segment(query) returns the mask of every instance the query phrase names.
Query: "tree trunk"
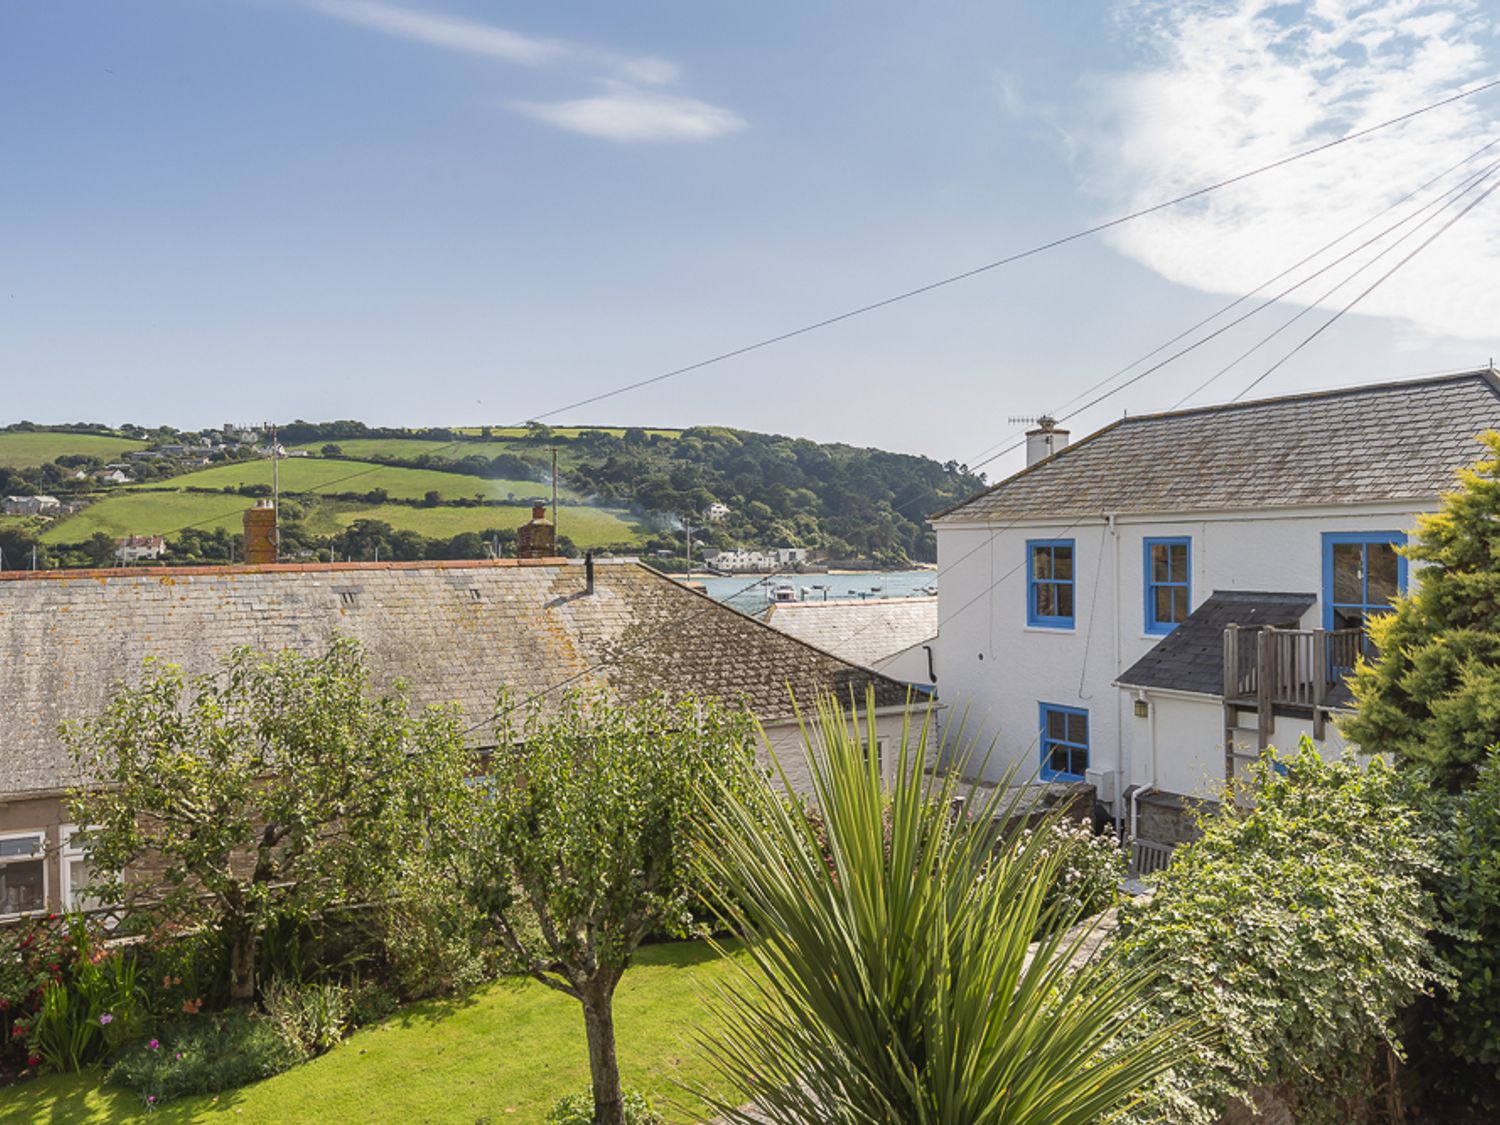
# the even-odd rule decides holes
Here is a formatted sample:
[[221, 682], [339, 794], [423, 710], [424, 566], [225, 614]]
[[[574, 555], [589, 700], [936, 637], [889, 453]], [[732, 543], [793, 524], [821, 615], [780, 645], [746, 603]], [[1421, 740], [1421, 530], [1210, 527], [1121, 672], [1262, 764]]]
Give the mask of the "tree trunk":
[[615, 981], [610, 979], [604, 982], [592, 983], [583, 990], [583, 1004], [591, 1070], [595, 1125], [625, 1125], [622, 1096], [613, 1024], [612, 1001]]
[[232, 1002], [238, 1005], [247, 1005], [254, 1001], [255, 987], [255, 943], [253, 930], [247, 926], [237, 926], [231, 930], [230, 955], [230, 970], [231, 978], [230, 997]]

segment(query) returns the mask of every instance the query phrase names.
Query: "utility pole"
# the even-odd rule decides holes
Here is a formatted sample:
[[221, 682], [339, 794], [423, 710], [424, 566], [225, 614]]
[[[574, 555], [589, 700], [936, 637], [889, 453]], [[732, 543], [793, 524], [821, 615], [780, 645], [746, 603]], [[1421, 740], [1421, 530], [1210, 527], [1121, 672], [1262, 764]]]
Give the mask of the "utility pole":
[[551, 516], [554, 529], [554, 537], [557, 533], [558, 513], [557, 484], [557, 447], [555, 443], [550, 447], [551, 457], [551, 487], [552, 491], [551, 504]]
[[279, 508], [279, 451], [276, 425], [273, 421], [270, 425], [271, 439], [270, 447], [273, 466], [273, 508], [275, 515], [275, 523], [273, 532], [275, 555], [275, 561], [279, 563], [280, 559]]

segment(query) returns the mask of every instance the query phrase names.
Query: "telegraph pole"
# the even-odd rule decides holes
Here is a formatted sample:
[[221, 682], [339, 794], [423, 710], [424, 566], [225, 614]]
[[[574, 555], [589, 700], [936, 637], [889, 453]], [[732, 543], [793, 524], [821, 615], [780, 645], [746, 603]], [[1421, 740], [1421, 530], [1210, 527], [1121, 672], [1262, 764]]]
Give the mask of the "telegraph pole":
[[552, 492], [551, 503], [551, 514], [555, 537], [557, 533], [558, 512], [557, 485], [557, 447], [555, 443], [550, 447], [551, 457], [551, 488]]
[[280, 517], [279, 500], [279, 459], [277, 429], [276, 423], [269, 423], [271, 436], [270, 449], [273, 466], [273, 508], [275, 515], [275, 521], [273, 534], [275, 554], [275, 561], [279, 563], [280, 559], [280, 545], [279, 522]]

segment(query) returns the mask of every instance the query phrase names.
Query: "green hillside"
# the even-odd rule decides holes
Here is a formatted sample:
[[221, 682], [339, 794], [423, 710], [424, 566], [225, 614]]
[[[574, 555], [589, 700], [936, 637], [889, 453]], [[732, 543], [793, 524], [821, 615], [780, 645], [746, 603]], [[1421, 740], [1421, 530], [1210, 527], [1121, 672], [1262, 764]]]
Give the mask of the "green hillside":
[[[436, 491], [446, 501], [482, 496], [486, 499], [504, 499], [513, 494], [519, 501], [550, 494], [550, 486], [533, 480], [493, 480], [457, 473], [381, 465], [354, 460], [307, 458], [291, 458], [280, 461], [280, 486], [282, 493], [366, 493], [378, 489], [395, 499], [421, 499], [430, 491]], [[260, 459], [219, 465], [138, 487], [143, 490], [215, 489], [262, 485], [269, 488], [272, 481], [272, 462]], [[573, 499], [574, 493], [560, 488], [560, 498]]]
[[82, 455], [97, 457], [106, 461], [116, 459], [128, 452], [145, 448], [147, 443], [127, 438], [95, 434], [43, 431], [0, 431], [0, 468], [28, 468], [42, 465], [63, 456]]
[[101, 530], [113, 536], [164, 534], [189, 526], [210, 530], [220, 527], [233, 533], [242, 530], [243, 511], [255, 501], [238, 496], [160, 491], [121, 491], [92, 505], [75, 515], [50, 525], [40, 538], [44, 544], [82, 542]]

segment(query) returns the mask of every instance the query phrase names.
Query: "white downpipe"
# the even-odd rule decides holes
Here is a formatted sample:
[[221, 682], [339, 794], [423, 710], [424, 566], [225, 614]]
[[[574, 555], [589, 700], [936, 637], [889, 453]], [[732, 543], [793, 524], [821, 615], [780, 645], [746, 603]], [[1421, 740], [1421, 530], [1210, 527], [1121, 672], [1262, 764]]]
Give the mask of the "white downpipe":
[[[1108, 530], [1112, 537], [1113, 551], [1111, 579], [1113, 611], [1113, 675], [1118, 676], [1123, 670], [1121, 666], [1122, 634], [1121, 629], [1121, 609], [1120, 534], [1115, 513], [1105, 513]], [[1123, 693], [1116, 690], [1116, 766], [1122, 785], [1128, 786], [1132, 764], [1125, 751], [1123, 701]], [[1119, 796], [1123, 791], [1123, 787], [1116, 790], [1116, 798], [1113, 802], [1116, 838], [1121, 836], [1123, 809]]]

